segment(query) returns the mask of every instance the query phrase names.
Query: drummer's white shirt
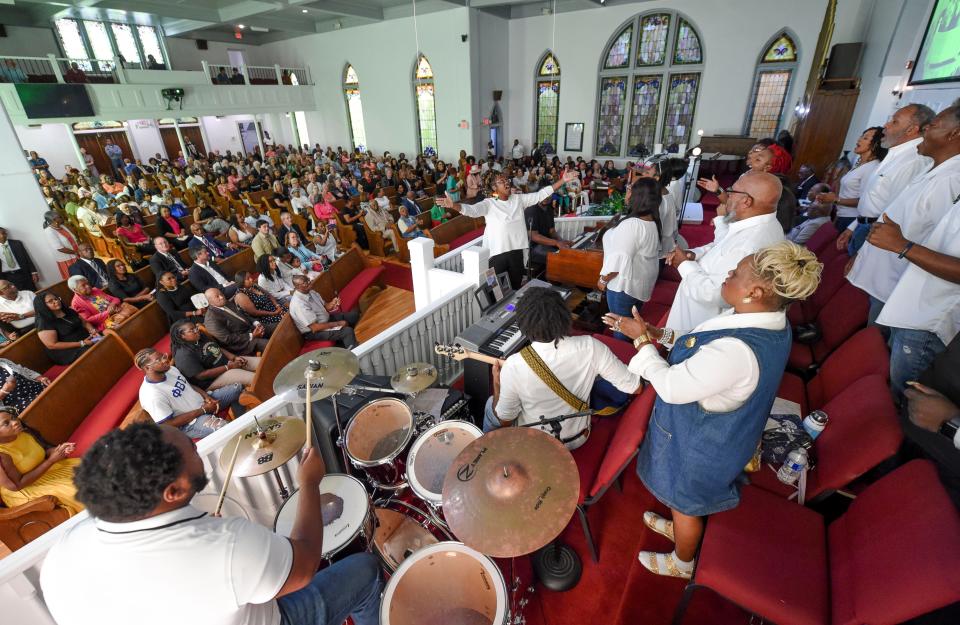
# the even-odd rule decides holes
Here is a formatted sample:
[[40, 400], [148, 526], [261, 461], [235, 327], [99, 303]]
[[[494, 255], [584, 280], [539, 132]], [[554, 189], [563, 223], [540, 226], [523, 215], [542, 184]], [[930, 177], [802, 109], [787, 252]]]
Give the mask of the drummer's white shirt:
[[205, 625], [277, 625], [281, 618], [275, 597], [288, 577], [294, 559], [291, 542], [260, 525], [241, 518], [215, 518], [189, 506], [146, 519], [127, 523], [110, 523], [90, 518], [69, 529], [47, 555], [40, 576], [45, 602], [58, 625], [161, 625], [201, 623]]

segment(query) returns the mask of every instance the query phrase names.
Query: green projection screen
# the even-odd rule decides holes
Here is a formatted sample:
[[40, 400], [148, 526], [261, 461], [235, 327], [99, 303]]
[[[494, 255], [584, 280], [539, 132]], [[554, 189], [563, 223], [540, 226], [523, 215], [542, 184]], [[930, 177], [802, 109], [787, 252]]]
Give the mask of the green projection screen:
[[16, 89], [27, 117], [31, 119], [89, 117], [95, 115], [92, 103], [84, 84], [26, 83], [17, 83]]
[[960, 81], [960, 0], [938, 0], [935, 5], [917, 58], [910, 79], [910, 85], [955, 81]]

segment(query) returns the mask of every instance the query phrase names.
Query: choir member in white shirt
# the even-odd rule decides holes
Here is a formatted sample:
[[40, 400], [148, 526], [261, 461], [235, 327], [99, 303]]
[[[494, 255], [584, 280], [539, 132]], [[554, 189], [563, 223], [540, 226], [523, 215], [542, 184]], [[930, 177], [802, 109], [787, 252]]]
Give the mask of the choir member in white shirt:
[[[919, 154], [932, 160], [932, 168], [909, 182], [887, 207], [877, 223], [889, 219], [897, 224], [906, 240], [924, 241], [960, 196], [960, 106], [946, 108], [926, 127], [922, 141], [917, 147]], [[871, 306], [868, 321], [874, 323], [909, 262], [899, 256], [901, 250], [889, 251], [865, 243], [854, 258], [847, 280], [870, 295]]]
[[[530, 367], [522, 352], [510, 356], [504, 363], [493, 365], [493, 395], [487, 402], [484, 421], [485, 432], [508, 425], [518, 419], [521, 425], [535, 422], [542, 416], [549, 418], [582, 411], [588, 407], [592, 392], [596, 387], [595, 403], [606, 403], [607, 398], [618, 404], [643, 388], [640, 376], [631, 373], [605, 344], [589, 336], [570, 336], [572, 316], [560, 293], [548, 288], [535, 287], [528, 289], [516, 308], [516, 321], [522, 334], [532, 342], [529, 347], [552, 374], [577, 399], [578, 405], [573, 407], [557, 393]], [[560, 440], [570, 449], [576, 449], [586, 442], [590, 433], [591, 416], [581, 416], [561, 422]], [[608, 384], [620, 392], [611, 393]], [[541, 426], [544, 430], [550, 432], [548, 426]]]
[[574, 170], [565, 170], [559, 180], [535, 193], [513, 194], [510, 178], [501, 172], [490, 172], [485, 182], [487, 198], [474, 204], [460, 204], [447, 197], [437, 198], [437, 204], [444, 208], [455, 210], [468, 217], [484, 217], [486, 222], [482, 244], [490, 251], [489, 265], [498, 273], [508, 273], [512, 288], [520, 289], [524, 268], [523, 250], [529, 247], [527, 228], [524, 219], [524, 209], [545, 200], [566, 183], [577, 179], [579, 174]]
[[721, 295], [721, 285], [728, 273], [744, 257], [784, 239], [783, 230], [775, 215], [783, 184], [774, 176], [765, 172], [747, 172], [726, 191], [728, 201], [718, 209], [718, 216], [714, 219], [715, 237], [713, 242], [687, 251], [677, 248], [667, 258], [667, 262], [677, 268], [682, 279], [668, 317], [668, 326], [680, 333], [685, 333], [729, 307]]
[[837, 249], [847, 249], [851, 256], [855, 255], [863, 244], [871, 224], [877, 220], [889, 204], [907, 183], [930, 168], [931, 162], [928, 157], [918, 154], [917, 149], [925, 128], [933, 119], [936, 114], [928, 107], [921, 104], [910, 104], [898, 110], [883, 126], [883, 146], [889, 149], [887, 155], [871, 175], [864, 186], [857, 206], [858, 216], [837, 239]]
[[891, 385], [896, 396], [901, 399], [908, 383], [919, 379], [920, 374], [930, 365], [936, 355], [943, 352], [960, 331], [960, 202], [953, 204], [949, 211], [923, 240], [912, 241], [905, 237], [899, 225], [889, 219], [876, 223], [868, 236], [868, 242], [875, 247], [900, 255], [910, 264], [900, 278], [877, 319], [877, 323], [891, 328], [891, 358], [890, 369]]
[[628, 368], [652, 384], [658, 396], [638, 457], [637, 472], [647, 489], [673, 512], [670, 521], [649, 510], [642, 519], [649, 528], [676, 543], [673, 553], [640, 552], [639, 561], [653, 573], [690, 579], [694, 566], [694, 557], [702, 536], [705, 517], [739, 505], [739, 479], [744, 467], [754, 455], [782, 377], [793, 341], [785, 312], [790, 303], [807, 298], [818, 286], [822, 266], [811, 251], [785, 240], [743, 258], [721, 284], [722, 298], [733, 309], [699, 324], [691, 333], [678, 337], [667, 361], [662, 358], [652, 341], [668, 342], [673, 332], [647, 325], [637, 312], [624, 318], [610, 313], [603, 318], [606, 324], [632, 338], [637, 351]]
[[854, 152], [859, 158], [855, 166], [841, 178], [838, 193], [826, 191], [816, 194], [815, 199], [819, 204], [836, 204], [836, 217], [835, 226], [842, 234], [858, 215], [857, 207], [865, 185], [871, 176], [886, 156], [888, 150], [883, 145], [883, 127], [872, 127], [863, 132], [855, 145]]
[[[602, 235], [603, 261], [597, 286], [600, 291], [606, 291], [607, 309], [620, 316], [629, 315], [634, 307], [640, 309], [643, 303], [649, 300], [659, 273], [659, 257], [661, 224], [659, 211], [664, 199], [661, 186], [654, 178], [646, 177], [636, 180], [630, 187], [625, 212], [614, 219]], [[615, 338], [625, 338], [621, 333], [614, 333]]]

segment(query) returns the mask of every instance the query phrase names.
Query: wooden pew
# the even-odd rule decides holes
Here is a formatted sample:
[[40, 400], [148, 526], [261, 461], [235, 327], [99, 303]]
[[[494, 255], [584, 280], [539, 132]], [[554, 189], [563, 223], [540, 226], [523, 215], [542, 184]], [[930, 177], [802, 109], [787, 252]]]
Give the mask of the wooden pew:
[[165, 314], [157, 302], [152, 302], [138, 311], [117, 328], [105, 330], [105, 334], [115, 335], [121, 340], [130, 358], [143, 348], [156, 346], [168, 333], [168, 322]]
[[50, 358], [45, 348], [39, 338], [36, 330], [32, 330], [13, 341], [5, 344], [0, 349], [0, 358], [4, 358], [45, 375], [52, 368], [56, 367], [56, 371], [61, 371], [62, 367], [55, 364]]
[[303, 336], [296, 327], [295, 323], [290, 315], [285, 315], [272, 334], [265, 349], [261, 355], [260, 365], [255, 372], [253, 380], [241, 396], [240, 403], [246, 407], [251, 408], [274, 396], [273, 385], [274, 379], [284, 366], [299, 355], [304, 343]]
[[481, 218], [471, 218], [463, 215], [459, 215], [444, 223], [435, 226], [426, 234], [431, 238], [435, 240], [438, 248], [441, 248], [441, 254], [445, 253], [461, 242], [457, 240], [465, 235], [472, 233], [484, 227], [484, 220]]

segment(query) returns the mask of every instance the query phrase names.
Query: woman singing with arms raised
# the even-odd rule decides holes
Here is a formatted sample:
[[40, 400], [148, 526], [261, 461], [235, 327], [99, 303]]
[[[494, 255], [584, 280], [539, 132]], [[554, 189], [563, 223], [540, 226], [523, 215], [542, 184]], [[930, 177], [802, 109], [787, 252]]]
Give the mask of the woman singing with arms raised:
[[609, 314], [604, 317], [605, 323], [634, 340], [637, 351], [628, 368], [650, 382], [658, 395], [647, 433], [639, 451], [637, 470], [641, 481], [656, 498], [671, 509], [672, 521], [649, 511], [644, 514], [644, 524], [675, 542], [673, 553], [640, 552], [639, 561], [653, 573], [690, 579], [694, 568], [694, 557], [703, 534], [704, 517], [738, 506], [740, 476], [754, 454], [781, 381], [792, 343], [785, 312], [791, 302], [805, 299], [818, 287], [822, 266], [810, 251], [791, 242], [781, 242], [743, 258], [722, 284], [721, 295], [733, 309], [704, 322], [688, 334], [678, 337], [666, 361], [660, 355], [652, 342], [673, 343], [672, 330], [648, 326], [635, 311], [632, 318]]

